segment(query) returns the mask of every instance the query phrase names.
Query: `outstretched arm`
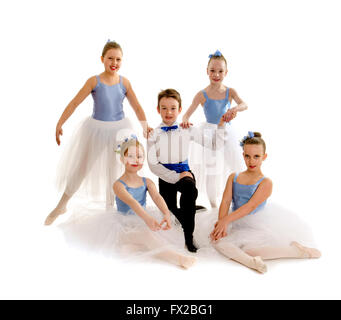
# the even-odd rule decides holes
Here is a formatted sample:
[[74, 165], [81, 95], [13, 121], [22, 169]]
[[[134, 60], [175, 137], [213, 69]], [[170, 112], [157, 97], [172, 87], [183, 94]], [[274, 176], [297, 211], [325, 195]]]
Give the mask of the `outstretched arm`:
[[134, 199], [132, 195], [127, 191], [121, 182], [117, 181], [116, 181], [113, 186], [114, 192], [117, 196], [120, 199], [130, 207], [136, 214], [142, 218], [151, 230], [156, 231], [161, 229], [160, 225], [154, 218], [150, 216], [140, 204], [138, 201]]
[[94, 75], [93, 77], [89, 78], [84, 85], [77, 94], [71, 101], [64, 110], [56, 126], [56, 141], [59, 146], [60, 144], [60, 137], [63, 133], [62, 127], [63, 125], [66, 121], [73, 113], [80, 103], [81, 104], [84, 100], [91, 92], [95, 87], [97, 83], [97, 79]]
[[256, 191], [248, 202], [230, 214], [222, 218], [218, 223], [211, 235], [211, 239], [218, 240], [223, 236], [224, 231], [227, 228], [228, 224], [241, 218], [247, 215], [253, 211], [271, 195], [272, 191], [272, 182], [269, 178], [265, 178], [259, 185]]
[[162, 228], [165, 230], [170, 229], [171, 227], [170, 213], [166, 203], [162, 196], [161, 196], [152, 180], [151, 180], [147, 178], [147, 185], [148, 191], [152, 199], [155, 204], [160, 210], [164, 215], [164, 217], [160, 224], [162, 226], [165, 222], [166, 226]]
[[193, 124], [189, 122], [189, 120], [191, 116], [197, 108], [199, 104], [203, 103], [203, 99], [204, 99], [202, 92], [198, 92], [200, 93], [197, 93], [192, 102], [192, 103], [184, 115], [182, 119], [182, 123], [179, 125], [182, 126], [184, 128], [188, 128]]
[[141, 124], [143, 129], [144, 136], [148, 139], [148, 135], [152, 132], [153, 129], [149, 127], [146, 118], [145, 113], [136, 96], [135, 93], [132, 88], [131, 84], [128, 79], [124, 78], [123, 79], [123, 83], [126, 89], [126, 96], [137, 117]]

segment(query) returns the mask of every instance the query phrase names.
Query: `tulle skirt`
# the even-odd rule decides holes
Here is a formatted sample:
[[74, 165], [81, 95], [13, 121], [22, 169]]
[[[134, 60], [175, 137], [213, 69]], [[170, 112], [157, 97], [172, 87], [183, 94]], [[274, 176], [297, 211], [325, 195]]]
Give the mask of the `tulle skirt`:
[[[292, 241], [296, 241], [304, 246], [315, 247], [313, 235], [311, 230], [307, 224], [303, 221], [294, 213], [283, 207], [273, 203], [268, 203], [265, 208], [259, 211], [254, 214], [248, 215], [230, 224], [227, 230], [227, 236], [219, 240], [233, 244], [244, 250], [266, 246], [277, 247], [288, 247]], [[207, 247], [211, 245], [209, 235], [213, 231], [214, 226], [218, 219], [218, 209], [212, 209], [209, 213], [197, 215], [196, 226], [194, 237], [200, 247]]]
[[[118, 256], [122, 258], [131, 258], [149, 255], [154, 255], [162, 251], [167, 250], [185, 251], [185, 246], [183, 233], [180, 227], [171, 215], [172, 223], [172, 229], [166, 230], [152, 231], [138, 215], [134, 214], [124, 214], [113, 209], [109, 210], [99, 209], [77, 208], [67, 221], [58, 226], [62, 231], [67, 244], [90, 253], [98, 253], [107, 256]], [[147, 213], [155, 218], [160, 223], [163, 218], [163, 214], [155, 207], [146, 207]]]
[[107, 194], [112, 188], [114, 181], [123, 173], [124, 169], [118, 155], [115, 150], [120, 142], [126, 137], [130, 136], [133, 132], [132, 126], [130, 120], [126, 118], [118, 121], [101, 121], [89, 117], [82, 121], [79, 125], [65, 149], [57, 169], [57, 186], [60, 191], [65, 191], [68, 195], [72, 195], [77, 192], [95, 200], [100, 200], [107, 199]]
[[189, 156], [189, 165], [196, 178], [196, 185], [199, 191], [203, 193], [212, 193], [216, 196], [221, 195], [225, 187], [226, 179], [230, 173], [243, 171], [245, 167], [244, 161], [242, 155], [242, 151], [236, 133], [231, 124], [227, 123], [225, 126], [224, 143], [223, 148], [216, 150], [212, 150], [212, 140], [217, 131], [217, 125], [205, 122], [198, 127], [204, 132], [204, 135], [212, 138], [207, 140], [208, 144], [204, 146], [194, 143], [191, 146]]

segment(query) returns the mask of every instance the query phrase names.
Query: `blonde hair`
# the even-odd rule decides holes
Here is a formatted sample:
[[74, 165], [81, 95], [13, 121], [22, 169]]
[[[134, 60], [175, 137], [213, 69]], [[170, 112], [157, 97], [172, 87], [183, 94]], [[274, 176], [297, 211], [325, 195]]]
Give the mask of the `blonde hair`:
[[212, 55], [209, 60], [207, 66], [208, 68], [210, 63], [213, 60], [221, 60], [225, 62], [226, 70], [227, 68], [227, 62], [224, 56], [221, 54], [220, 56]]
[[134, 147], [138, 147], [142, 149], [143, 153], [145, 153], [144, 147], [143, 146], [138, 140], [134, 138], [131, 138], [126, 141], [123, 142], [120, 147], [120, 155], [122, 158], [127, 154], [129, 147], [136, 146]]

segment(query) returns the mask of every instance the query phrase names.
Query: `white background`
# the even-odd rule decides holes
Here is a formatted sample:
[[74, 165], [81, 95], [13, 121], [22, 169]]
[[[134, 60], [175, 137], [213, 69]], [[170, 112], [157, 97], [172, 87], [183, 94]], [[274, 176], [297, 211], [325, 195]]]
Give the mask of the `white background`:
[[[340, 133], [338, 129], [341, 54], [339, 36], [341, 27], [339, 1], [326, 0], [322, 1], [189, 1], [13, 1], [2, 4], [0, 15], [1, 49], [1, 150], [0, 298], [5, 299], [271, 299], [340, 299], [340, 191]], [[235, 89], [250, 108], [233, 121], [241, 136], [249, 130], [261, 131], [268, 145], [268, 159], [264, 164], [264, 173], [274, 181], [273, 200], [297, 211], [313, 229], [322, 256], [320, 260], [295, 261], [291, 260], [268, 262], [268, 274], [262, 275], [217, 256], [210, 260], [200, 259], [192, 269], [185, 271], [165, 263], [148, 261], [133, 264], [80, 253], [66, 246], [56, 226], [44, 227], [42, 222], [60, 198], [53, 185], [58, 160], [77, 123], [92, 112], [91, 96], [83, 102], [64, 126], [62, 145], [58, 148], [54, 137], [55, 125], [65, 107], [89, 77], [102, 72], [101, 51], [108, 38], [120, 42], [125, 56], [120, 73], [130, 80], [152, 126], [158, 125], [159, 118], [155, 110], [159, 90], [172, 87], [181, 92], [185, 111], [195, 94], [209, 84], [206, 72], [208, 55], [218, 49], [226, 56], [229, 72], [224, 84]], [[195, 124], [204, 120], [202, 110], [198, 109], [192, 119]], [[126, 100], [125, 114], [136, 122], [136, 118]], [[201, 203], [205, 204], [206, 198], [200, 197]]]

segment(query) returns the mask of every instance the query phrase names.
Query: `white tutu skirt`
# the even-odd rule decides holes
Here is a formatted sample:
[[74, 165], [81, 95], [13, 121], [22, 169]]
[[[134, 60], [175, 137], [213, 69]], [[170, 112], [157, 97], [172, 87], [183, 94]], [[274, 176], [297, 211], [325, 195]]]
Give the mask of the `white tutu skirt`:
[[[196, 185], [199, 191], [205, 193], [213, 193], [216, 197], [222, 194], [225, 187], [226, 181], [230, 173], [243, 171], [245, 167], [244, 161], [242, 155], [242, 151], [236, 134], [231, 124], [226, 123], [225, 127], [224, 142], [223, 148], [216, 150], [212, 150], [212, 143], [208, 142], [208, 145], [203, 146], [192, 142], [189, 155], [189, 165], [196, 178]], [[212, 141], [218, 127], [217, 125], [205, 122], [198, 127], [203, 131], [205, 136], [211, 137], [208, 141]]]
[[[180, 227], [172, 220], [172, 228], [168, 230], [152, 231], [138, 215], [132, 214], [123, 214], [113, 209], [109, 210], [78, 208], [67, 221], [58, 226], [63, 232], [66, 243], [72, 247], [76, 247], [90, 253], [98, 253], [107, 256], [119, 256], [125, 258], [131, 258], [148, 255], [154, 255], [165, 250], [171, 250], [184, 251], [185, 246], [183, 233]], [[145, 210], [159, 222], [163, 220], [163, 215], [156, 207], [147, 207]]]
[[133, 132], [132, 126], [130, 120], [126, 118], [118, 121], [101, 121], [89, 117], [82, 121], [79, 125], [65, 149], [60, 161], [57, 171], [57, 178], [56, 180], [58, 189], [69, 195], [73, 195], [77, 191], [79, 193], [97, 200], [107, 199], [110, 191], [115, 180], [123, 173], [124, 169], [115, 150], [117, 146], [125, 137], [129, 137]]
[[[219, 241], [232, 244], [244, 250], [266, 246], [277, 247], [288, 247], [292, 241], [296, 241], [304, 246], [315, 247], [315, 245], [312, 232], [307, 224], [302, 221], [296, 214], [276, 204], [268, 203], [265, 208], [259, 211], [254, 214], [248, 215], [230, 224], [227, 229], [227, 236]], [[218, 209], [212, 209], [209, 213], [197, 215], [194, 237], [200, 247], [207, 247], [211, 245], [209, 234], [213, 231], [214, 226], [218, 219]]]

